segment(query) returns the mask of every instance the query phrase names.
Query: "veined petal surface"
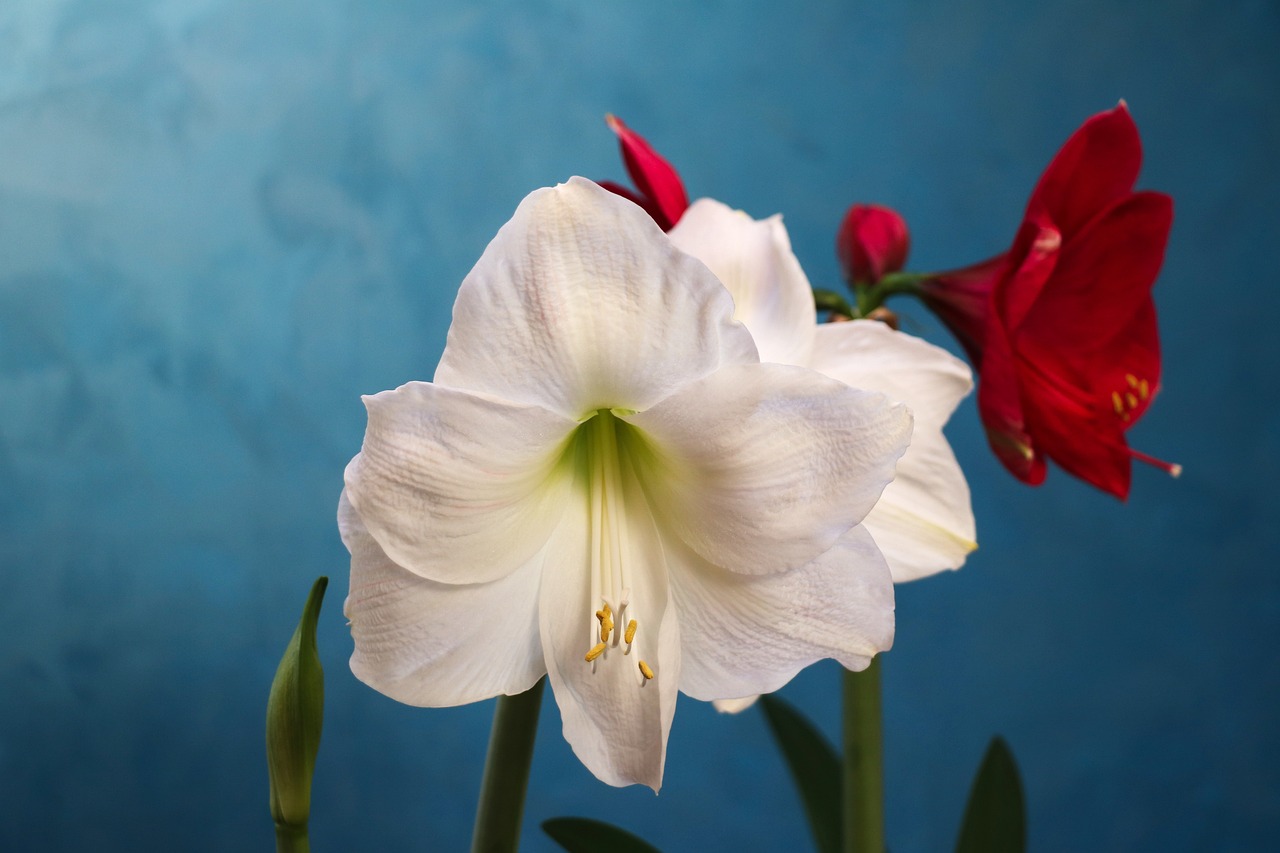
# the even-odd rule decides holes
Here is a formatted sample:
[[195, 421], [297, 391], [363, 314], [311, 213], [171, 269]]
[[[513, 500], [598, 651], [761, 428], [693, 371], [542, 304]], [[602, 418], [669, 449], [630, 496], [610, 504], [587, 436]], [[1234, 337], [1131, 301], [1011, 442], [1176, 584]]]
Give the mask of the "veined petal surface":
[[568, 183], [530, 193], [496, 236], [460, 288], [445, 349], [435, 375], [436, 383], [486, 393], [516, 402], [538, 405], [579, 420], [600, 409], [644, 410], [686, 384], [729, 363], [749, 363], [759, 359], [748, 330], [732, 319], [733, 303], [726, 290], [704, 265], [675, 248], [645, 212], [586, 179], [573, 178]]
[[703, 198], [695, 202], [668, 235], [677, 247], [704, 262], [728, 289], [735, 303], [735, 318], [745, 324], [755, 340], [762, 361], [786, 364], [806, 364], [811, 351], [816, 317], [812, 288], [793, 251], [780, 214], [758, 221], [715, 200]]
[[822, 325], [817, 332], [812, 368], [852, 386], [879, 392], [907, 405], [916, 419], [911, 445], [898, 463], [896, 475], [864, 522], [889, 561], [895, 582], [909, 581], [960, 566], [976, 547], [975, 523], [968, 484], [941, 429], [959, 402], [974, 386], [969, 366], [940, 348], [877, 322], [860, 320]]
[[415, 382], [365, 398], [369, 418], [363, 449], [348, 465], [345, 477], [348, 498], [372, 536], [395, 563], [423, 577], [445, 583], [479, 583], [502, 578], [526, 563], [546, 542], [563, 511], [570, 477], [557, 471], [576, 422], [537, 406], [515, 404], [430, 383]]
[[459, 585], [438, 583], [418, 576], [391, 561], [365, 527], [344, 493], [340, 499], [338, 519], [342, 540], [352, 555], [350, 587], [344, 608], [356, 646], [349, 664], [357, 678], [380, 692], [406, 704], [434, 707], [452, 706], [483, 700], [499, 694], [516, 694], [529, 690], [546, 671], [535, 609], [526, 605], [538, 596], [542, 563], [540, 554], [504, 578], [488, 583]]
[[[737, 699], [778, 690], [808, 664], [831, 657], [850, 670], [863, 670], [875, 654], [891, 647], [894, 634], [894, 590], [889, 568], [871, 535], [859, 524], [843, 535], [829, 551], [797, 570], [748, 577], [713, 566], [686, 549], [671, 558], [671, 586], [681, 617], [682, 670], [681, 691], [700, 700]], [[746, 703], [729, 703], [721, 708], [730, 711]]]
[[894, 463], [905, 450], [911, 433], [911, 417], [906, 408], [878, 394], [856, 390], [809, 369], [773, 364], [730, 366], [689, 385], [653, 408], [624, 418], [643, 432], [649, 457], [638, 472], [664, 531], [671, 531], [702, 557], [735, 573], [760, 574], [796, 568], [826, 552], [845, 531], [865, 517], [893, 476]]

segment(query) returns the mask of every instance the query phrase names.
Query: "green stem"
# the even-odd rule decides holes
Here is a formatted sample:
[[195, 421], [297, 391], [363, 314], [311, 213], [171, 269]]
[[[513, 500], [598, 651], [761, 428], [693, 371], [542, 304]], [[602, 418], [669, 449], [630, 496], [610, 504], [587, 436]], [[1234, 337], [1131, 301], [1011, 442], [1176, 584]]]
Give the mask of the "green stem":
[[932, 276], [926, 273], [916, 273], [898, 272], [884, 275], [875, 285], [857, 284], [854, 288], [858, 318], [866, 317], [874, 310], [882, 306], [890, 296], [905, 294], [919, 295], [921, 289], [920, 284]]
[[880, 657], [875, 657], [864, 672], [843, 672], [843, 833], [845, 853], [885, 853]]
[[514, 853], [518, 850], [525, 795], [528, 781], [545, 678], [542, 678], [527, 692], [514, 696], [499, 696], [497, 701], [477, 810], [471, 849], [472, 853]]
[[288, 824], [276, 823], [275, 828], [277, 853], [310, 853], [308, 834], [306, 826], [299, 826]]

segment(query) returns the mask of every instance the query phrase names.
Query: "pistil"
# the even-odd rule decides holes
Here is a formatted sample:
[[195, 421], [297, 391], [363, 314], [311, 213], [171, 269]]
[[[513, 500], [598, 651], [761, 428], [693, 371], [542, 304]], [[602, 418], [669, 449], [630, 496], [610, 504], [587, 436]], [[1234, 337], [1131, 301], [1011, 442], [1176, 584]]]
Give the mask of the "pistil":
[[[600, 410], [583, 422], [586, 478], [588, 485], [591, 511], [590, 572], [591, 598], [595, 620], [590, 626], [589, 642], [592, 646], [585, 656], [585, 661], [593, 664], [600, 658], [607, 660], [609, 650], [624, 644], [623, 655], [630, 655], [637, 634], [638, 622], [630, 608], [629, 562], [630, 554], [624, 483], [624, 466], [618, 434], [620, 423], [609, 410]], [[640, 685], [653, 677], [653, 670], [643, 661], [639, 664]], [[625, 630], [614, 630], [625, 624]]]

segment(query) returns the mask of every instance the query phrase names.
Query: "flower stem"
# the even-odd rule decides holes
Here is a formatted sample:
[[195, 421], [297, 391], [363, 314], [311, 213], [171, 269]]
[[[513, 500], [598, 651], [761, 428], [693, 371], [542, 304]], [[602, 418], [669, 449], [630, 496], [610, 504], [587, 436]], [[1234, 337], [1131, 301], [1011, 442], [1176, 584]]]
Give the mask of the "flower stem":
[[880, 657], [874, 657], [867, 669], [861, 672], [843, 671], [843, 836], [845, 853], [885, 853]]
[[498, 697], [483, 776], [471, 847], [472, 853], [514, 853], [518, 850], [525, 795], [529, 776], [545, 679], [543, 677], [528, 691], [520, 695]]
[[275, 827], [277, 853], [310, 853], [307, 827], [289, 824], [277, 823]]
[[898, 272], [887, 274], [873, 285], [862, 284], [856, 285], [854, 289], [856, 300], [856, 318], [864, 318], [870, 315], [872, 311], [882, 306], [889, 297], [901, 294], [919, 295], [921, 289], [920, 283], [930, 278], [930, 274]]

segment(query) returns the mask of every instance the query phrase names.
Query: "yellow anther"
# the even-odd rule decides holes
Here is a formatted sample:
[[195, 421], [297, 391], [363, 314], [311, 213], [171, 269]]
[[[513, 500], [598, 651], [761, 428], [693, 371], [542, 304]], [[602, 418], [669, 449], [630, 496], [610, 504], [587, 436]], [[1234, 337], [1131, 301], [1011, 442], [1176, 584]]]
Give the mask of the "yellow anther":
[[636, 619], [629, 620], [629, 622], [625, 630], [624, 639], [627, 644], [631, 644], [633, 641], [638, 627]]
[[1125, 374], [1125, 378], [1127, 382], [1131, 388], [1137, 388], [1139, 385], [1139, 381], [1136, 376], [1130, 373]]
[[606, 617], [602, 622], [600, 628], [600, 639], [602, 643], [607, 643], [611, 632], [614, 626], [613, 620]]
[[585, 660], [588, 662], [592, 662], [602, 655], [606, 648], [606, 644], [602, 642], [594, 646], [585, 656]]
[[1120, 415], [1124, 413], [1124, 406], [1119, 392], [1113, 391], [1111, 396], [1114, 410], [1117, 415]]
[[1142, 379], [1139, 385], [1139, 395], [1145, 402], [1149, 397], [1149, 384], [1147, 379]]
[[1136, 396], [1132, 393], [1126, 393], [1125, 396], [1126, 401], [1130, 409], [1136, 408], [1139, 402]]
[[594, 613], [596, 617], [602, 624], [606, 615], [604, 610], [598, 610]]
[[654, 676], [653, 671], [645, 661], [640, 660], [638, 664], [640, 672], [646, 680], [651, 680]]

